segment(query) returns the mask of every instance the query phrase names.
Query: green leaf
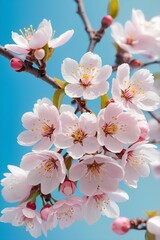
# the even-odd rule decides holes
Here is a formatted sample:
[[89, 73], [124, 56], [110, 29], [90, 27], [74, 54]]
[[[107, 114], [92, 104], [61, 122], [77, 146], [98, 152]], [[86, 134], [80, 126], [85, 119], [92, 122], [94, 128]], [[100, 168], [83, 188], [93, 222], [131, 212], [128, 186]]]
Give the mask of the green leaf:
[[107, 103], [109, 100], [109, 99], [107, 94], [105, 94], [101, 96], [101, 109], [105, 108]]
[[55, 77], [54, 79], [53, 77], [54, 82], [62, 89], [64, 89], [64, 88], [68, 83], [61, 80]]
[[54, 52], [54, 49], [53, 48], [49, 48], [47, 43], [43, 48], [45, 52], [45, 56], [43, 60], [46, 62], [51, 58]]
[[108, 8], [107, 13], [109, 15], [113, 17], [111, 18], [116, 18], [119, 12], [119, 0], [110, 0], [108, 4]]
[[71, 166], [72, 162], [72, 157], [69, 157], [65, 158], [65, 163], [67, 170], [69, 170]]
[[155, 80], [160, 80], [160, 73], [158, 72], [159, 73], [154, 73], [153, 75]]
[[52, 100], [53, 103], [57, 108], [59, 110], [62, 103], [63, 99], [65, 95], [64, 89], [57, 89], [54, 93]]
[[145, 239], [148, 240], [156, 240], [156, 236], [155, 235], [150, 233], [147, 231], [146, 230]]

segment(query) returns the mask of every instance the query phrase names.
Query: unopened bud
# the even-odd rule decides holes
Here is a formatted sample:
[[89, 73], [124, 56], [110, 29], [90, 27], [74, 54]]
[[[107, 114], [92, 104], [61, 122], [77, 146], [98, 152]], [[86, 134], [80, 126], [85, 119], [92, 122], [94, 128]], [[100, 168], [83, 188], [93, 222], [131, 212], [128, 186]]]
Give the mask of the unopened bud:
[[130, 221], [128, 218], [124, 217], [120, 217], [116, 219], [115, 220], [112, 224], [112, 228], [113, 232], [119, 235], [122, 235], [126, 233], [130, 230], [131, 226]]
[[109, 15], [107, 15], [103, 17], [101, 23], [103, 28], [107, 28], [112, 24], [113, 20], [113, 18]]
[[21, 69], [25, 66], [24, 65], [23, 61], [19, 58], [12, 58], [10, 61], [10, 65], [13, 70], [18, 71], [23, 70]]
[[36, 209], [36, 205], [35, 202], [28, 202], [26, 205], [26, 207], [31, 209], [34, 210]]
[[45, 221], [47, 221], [49, 213], [50, 213], [50, 209], [51, 205], [50, 204], [46, 204], [41, 210], [40, 212], [41, 218]]
[[142, 62], [141, 61], [137, 59], [133, 59], [130, 63], [131, 68], [134, 69], [135, 69], [142, 66]]
[[73, 182], [68, 180], [64, 182], [63, 182], [60, 188], [60, 191], [66, 196], [70, 196], [75, 192], [76, 188], [76, 184]]
[[45, 54], [45, 53], [44, 49], [37, 49], [36, 51], [35, 49], [34, 55], [37, 60], [42, 60], [44, 58]]

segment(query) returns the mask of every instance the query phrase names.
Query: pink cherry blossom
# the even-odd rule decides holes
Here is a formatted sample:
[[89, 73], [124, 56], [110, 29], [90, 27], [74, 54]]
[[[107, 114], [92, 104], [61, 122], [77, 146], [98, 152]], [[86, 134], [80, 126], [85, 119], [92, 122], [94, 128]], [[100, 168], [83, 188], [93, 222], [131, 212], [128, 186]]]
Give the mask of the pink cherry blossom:
[[82, 57], [79, 65], [75, 60], [68, 58], [67, 58], [63, 61], [62, 68], [62, 75], [65, 80], [69, 83], [65, 88], [65, 91], [68, 96], [72, 98], [78, 98], [82, 96], [83, 96], [84, 99], [95, 99], [104, 94], [108, 91], [109, 85], [106, 81], [110, 76], [112, 72], [112, 70], [111, 66], [107, 65], [106, 65], [102, 67], [102, 63], [101, 59], [98, 55], [94, 54], [91, 52], [86, 52]]
[[21, 201], [25, 199], [29, 196], [32, 186], [28, 184], [27, 180], [28, 172], [18, 167], [12, 165], [8, 165], [8, 169], [9, 169], [11, 173], [6, 173], [4, 174], [5, 178], [1, 180], [1, 185], [3, 186], [2, 193], [3, 198], [8, 202], [16, 202]]
[[51, 210], [50, 215], [49, 215], [47, 220], [48, 222], [48, 226], [52, 226], [53, 218], [55, 218], [55, 215], [61, 229], [62, 229], [71, 225], [77, 220], [81, 220], [82, 218], [82, 199], [79, 197], [77, 197], [73, 196], [75, 197], [70, 197], [66, 199], [60, 200], [53, 205], [50, 209]]
[[99, 149], [99, 145], [97, 140], [95, 136], [97, 129], [97, 120], [95, 115], [93, 114], [88, 113], [84, 113], [78, 118], [74, 113], [67, 111], [68, 112], [63, 112], [60, 117], [61, 128], [61, 132], [56, 135], [54, 143], [57, 148], [67, 149], [67, 151], [72, 158], [78, 158], [82, 157], [85, 153], [94, 153]]
[[27, 130], [21, 133], [18, 137], [18, 142], [20, 145], [27, 146], [31, 146], [37, 143], [33, 148], [33, 150], [39, 151], [38, 150], [48, 149], [53, 145], [54, 141], [55, 134], [59, 131], [59, 115], [58, 111], [56, 107], [47, 103], [49, 101], [45, 99], [43, 99], [35, 104], [35, 106], [33, 110], [33, 112], [29, 112], [25, 113], [22, 117], [22, 121], [23, 125]]
[[132, 18], [131, 20], [126, 22], [124, 27], [119, 23], [113, 23], [111, 27], [111, 34], [115, 41], [118, 46], [128, 52], [132, 54], [143, 54], [149, 57], [149, 58], [153, 58], [156, 59], [160, 57], [159, 50], [160, 42], [159, 44], [160, 33], [159, 29], [160, 17], [155, 17], [149, 21], [146, 21], [145, 17], [142, 11], [133, 9], [132, 12]]
[[29, 153], [23, 156], [21, 163], [21, 167], [24, 169], [29, 171], [28, 178], [28, 182], [33, 185], [36, 185], [41, 184], [41, 190], [43, 194], [48, 194], [50, 193], [57, 188], [60, 183], [63, 183], [66, 175], [66, 168], [65, 166], [63, 157], [58, 153], [51, 151], [44, 151], [40, 152], [37, 152]]
[[[115, 218], [119, 216], [120, 212], [119, 208], [115, 201], [120, 199], [120, 201], [124, 201], [128, 200], [128, 195], [124, 192], [121, 190], [116, 190], [118, 191], [114, 193], [114, 195], [113, 196], [111, 192], [110, 195], [99, 191], [93, 196], [85, 196], [83, 199], [83, 210], [84, 218], [88, 224], [92, 224], [98, 221], [101, 216], [102, 215], [111, 218]], [[114, 196], [116, 196], [115, 198], [114, 200]]]
[[35, 210], [22, 206], [24, 205], [20, 205], [17, 207], [7, 208], [3, 209], [1, 213], [4, 214], [0, 217], [0, 221], [6, 223], [10, 223], [14, 226], [18, 227], [19, 226], [25, 226], [27, 231], [29, 231], [32, 237], [37, 238], [42, 235], [43, 223], [39, 213]]
[[150, 169], [149, 165], [153, 163], [151, 162], [154, 162], [155, 149], [157, 147], [151, 144], [147, 144], [146, 142], [139, 142], [135, 144], [134, 144], [126, 150], [123, 156], [122, 157], [122, 163], [121, 161], [122, 166], [124, 169], [125, 173], [124, 180], [125, 182], [128, 186], [136, 188], [138, 183], [139, 177], [148, 177], [150, 173]]
[[133, 109], [139, 112], [139, 108], [140, 109], [147, 111], [152, 111], [158, 109], [159, 105], [160, 99], [157, 93], [155, 92], [153, 88], [154, 80], [153, 76], [148, 69], [141, 69], [137, 71], [133, 74], [131, 78], [130, 77], [130, 69], [128, 64], [123, 64], [118, 67], [116, 78], [117, 79], [113, 79], [112, 90], [112, 95], [114, 100], [121, 103], [125, 109]]
[[60, 191], [66, 196], [71, 196], [73, 193], [74, 195], [74, 193], [76, 189], [76, 183], [75, 183], [71, 181], [67, 180], [63, 182], [60, 188]]
[[[37, 30], [34, 30], [32, 24], [28, 29], [24, 29], [23, 33], [20, 29], [20, 34], [13, 32], [12, 33], [12, 37], [13, 41], [17, 44], [9, 44], [5, 45], [5, 48], [19, 54], [27, 54], [31, 52], [32, 50], [36, 50], [35, 53], [35, 58], [37, 53], [36, 51], [38, 50], [45, 51], [42, 49], [47, 43], [49, 48], [53, 48], [53, 49], [62, 45], [66, 43], [72, 36], [74, 32], [73, 30], [70, 30], [64, 33], [57, 38], [52, 39], [53, 32], [51, 24], [51, 22], [45, 19], [43, 19], [43, 20], [39, 25]], [[44, 56], [40, 58], [41, 60]]]
[[105, 147], [112, 152], [120, 152], [123, 148], [125, 144], [127, 144], [135, 142], [139, 138], [140, 132], [137, 121], [133, 115], [127, 112], [123, 112], [123, 110], [120, 105], [119, 105], [115, 103], [110, 103], [105, 109], [101, 110], [98, 116], [98, 134], [97, 138], [100, 145]]
[[79, 187], [81, 192], [88, 196], [92, 196], [96, 194], [97, 190], [98, 189], [104, 192], [112, 192], [117, 190], [119, 181], [123, 179], [123, 170], [112, 158], [99, 154], [96, 155], [87, 155], [83, 157], [80, 161], [72, 165], [69, 172], [69, 178], [70, 180], [75, 181], [80, 180], [80, 185]]

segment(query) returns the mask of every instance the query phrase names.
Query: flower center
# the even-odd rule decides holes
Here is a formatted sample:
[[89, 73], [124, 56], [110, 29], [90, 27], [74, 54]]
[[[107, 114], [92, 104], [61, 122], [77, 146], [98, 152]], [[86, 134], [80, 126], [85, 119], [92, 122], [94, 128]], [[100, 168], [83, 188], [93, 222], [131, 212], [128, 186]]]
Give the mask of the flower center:
[[42, 136], [45, 137], [49, 137], [51, 142], [51, 138], [53, 133], [55, 129], [53, 125], [53, 123], [50, 127], [48, 124], [44, 123], [43, 122], [42, 129]]
[[48, 161], [44, 160], [45, 162], [43, 166], [43, 169], [47, 172], [52, 172], [52, 170], [57, 168], [56, 162], [58, 161], [52, 158], [49, 159], [47, 160]]
[[100, 167], [104, 164], [102, 163], [98, 163], [95, 161], [91, 164], [87, 164], [88, 171], [89, 171], [93, 174], [95, 175], [99, 175], [100, 171]]
[[131, 150], [128, 154], [127, 161], [132, 168], [136, 169], [139, 165], [143, 165], [144, 163], [143, 156], [140, 154], [136, 155], [138, 154], [136, 154], [132, 151]]
[[30, 40], [32, 36], [35, 32], [35, 30], [34, 30], [32, 25], [30, 25], [30, 27], [26, 29], [25, 27], [24, 29], [24, 33], [21, 29], [19, 30], [22, 36], [29, 41], [30, 41]]
[[82, 144], [83, 139], [87, 136], [81, 129], [77, 129], [77, 130], [73, 132], [72, 136], [74, 139], [74, 143], [78, 143], [78, 142]]
[[125, 99], [127, 101], [131, 101], [131, 98], [132, 100], [135, 94], [136, 94], [136, 90], [134, 86], [130, 87], [124, 90], [121, 90], [121, 97]]
[[107, 136], [107, 134], [111, 135], [116, 133], [118, 129], [117, 124], [116, 126], [113, 122], [112, 124], [106, 124], [106, 125], [102, 127], [102, 129]]
[[66, 211], [62, 212], [57, 212], [57, 219], [59, 220], [63, 220], [68, 217], [69, 218], [71, 218], [73, 216], [74, 212], [74, 208], [73, 207], [69, 207]]

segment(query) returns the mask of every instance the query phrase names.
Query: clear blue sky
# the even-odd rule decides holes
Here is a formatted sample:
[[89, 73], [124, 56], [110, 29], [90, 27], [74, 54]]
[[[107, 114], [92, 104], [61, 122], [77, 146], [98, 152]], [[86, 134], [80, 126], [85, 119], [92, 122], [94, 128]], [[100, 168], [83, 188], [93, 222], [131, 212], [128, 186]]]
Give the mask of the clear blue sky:
[[[85, 52], [88, 46], [88, 37], [84, 31], [84, 27], [79, 17], [76, 13], [76, 5], [74, 0], [45, 0], [30, 0], [26, 1], [16, 0], [0, 0], [0, 6], [1, 10], [0, 19], [0, 44], [12, 43], [11, 35], [11, 31], [17, 31], [21, 28], [27, 27], [31, 24], [36, 28], [43, 18], [50, 19], [56, 31], [56, 37], [68, 29], [74, 29], [75, 33], [72, 39], [67, 44], [56, 50], [54, 56], [47, 66], [47, 71], [49, 75], [61, 78], [60, 66], [64, 58], [69, 57], [76, 59], [78, 61]], [[26, 153], [30, 151], [30, 148], [19, 146], [16, 140], [18, 135], [23, 129], [21, 122], [21, 117], [26, 111], [31, 111], [35, 102], [40, 98], [46, 97], [51, 98], [54, 90], [48, 85], [40, 80], [33, 77], [25, 73], [15, 73], [9, 66], [9, 61], [0, 56], [0, 86], [1, 92], [0, 96], [1, 116], [1, 137], [0, 178], [1, 180], [4, 172], [7, 172], [7, 164], [19, 165], [22, 156]], [[111, 220], [103, 217], [99, 222], [91, 226], [87, 225], [84, 221], [76, 223], [69, 228], [62, 230], [58, 228], [48, 234], [48, 239], [64, 240], [70, 240], [74, 239], [79, 240], [142, 240], [143, 233], [132, 231], [125, 236], [117, 236], [110, 231]], [[153, 210], [159, 208], [160, 198], [160, 182], [156, 181], [151, 174], [150, 178], [140, 180], [138, 189], [128, 189], [123, 183], [122, 188], [128, 192], [130, 199], [128, 202], [119, 204], [121, 211], [121, 215], [132, 218], [144, 216], [144, 210]], [[131, 17], [131, 9], [134, 8], [143, 10], [147, 18], [160, 14], [160, 0], [120, 0], [121, 7], [119, 16], [116, 20], [123, 23]], [[101, 19], [106, 13], [107, 0], [85, 0], [85, 6], [93, 27], [99, 28]], [[114, 64], [114, 55], [115, 53], [109, 31], [107, 31], [105, 36], [95, 49], [95, 53], [99, 54], [103, 60], [103, 64]], [[0, 240], [9, 240], [13, 239], [18, 240], [22, 239], [27, 240], [33, 239], [23, 228], [15, 228], [8, 224], [4, 224], [0, 223]], [[0, 209], [11, 206], [5, 202], [0, 196]], [[46, 238], [43, 236], [38, 239], [42, 240]]]

